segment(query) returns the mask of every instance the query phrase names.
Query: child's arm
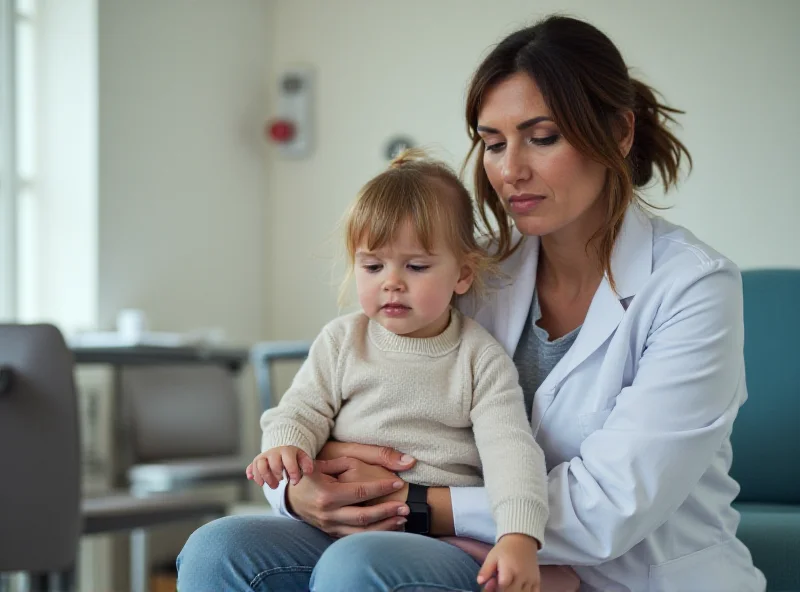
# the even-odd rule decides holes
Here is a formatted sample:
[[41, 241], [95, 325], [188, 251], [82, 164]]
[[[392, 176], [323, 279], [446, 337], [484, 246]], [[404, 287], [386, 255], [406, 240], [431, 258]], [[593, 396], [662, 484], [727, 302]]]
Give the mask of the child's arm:
[[262, 439], [261, 450], [265, 451], [282, 446], [295, 446], [313, 459], [328, 439], [341, 405], [341, 398], [337, 374], [338, 346], [326, 327], [312, 344], [308, 357], [296, 375], [291, 386], [282, 397], [278, 406], [264, 412], [261, 417]]
[[535, 538], [541, 545], [548, 516], [547, 479], [543, 452], [534, 439], [526, 416], [521, 389], [518, 383], [518, 374], [513, 362], [499, 344], [493, 344], [482, 353], [475, 364], [471, 418], [483, 470], [485, 484], [489, 495], [497, 528], [496, 535], [497, 539], [508, 533], [519, 533]]

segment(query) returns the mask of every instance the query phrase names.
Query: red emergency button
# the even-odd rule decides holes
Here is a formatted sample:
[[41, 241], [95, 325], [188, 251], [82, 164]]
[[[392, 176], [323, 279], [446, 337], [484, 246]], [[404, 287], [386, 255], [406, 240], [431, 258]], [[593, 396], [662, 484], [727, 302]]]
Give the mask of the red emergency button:
[[284, 143], [288, 142], [294, 138], [296, 134], [296, 130], [295, 126], [291, 121], [285, 120], [275, 120], [269, 127], [269, 135], [272, 140], [278, 143]]

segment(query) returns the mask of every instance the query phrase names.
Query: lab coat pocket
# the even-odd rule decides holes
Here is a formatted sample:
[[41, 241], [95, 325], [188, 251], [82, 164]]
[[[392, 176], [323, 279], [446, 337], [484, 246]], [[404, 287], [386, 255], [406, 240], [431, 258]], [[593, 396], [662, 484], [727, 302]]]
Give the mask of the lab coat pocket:
[[649, 592], [729, 592], [739, 589], [751, 589], [744, 584], [747, 579], [739, 577], [731, 567], [737, 564], [731, 557], [734, 540], [729, 540], [676, 559], [650, 567], [649, 580]]
[[600, 411], [592, 412], [579, 415], [579, 420], [582, 438], [584, 439], [590, 435], [593, 432], [602, 427], [613, 409], [609, 408]]

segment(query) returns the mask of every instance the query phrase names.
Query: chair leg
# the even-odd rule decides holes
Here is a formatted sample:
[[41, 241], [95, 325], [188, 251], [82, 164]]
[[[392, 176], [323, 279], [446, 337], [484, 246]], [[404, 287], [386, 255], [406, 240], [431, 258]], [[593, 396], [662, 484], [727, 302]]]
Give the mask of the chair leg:
[[42, 573], [32, 573], [28, 575], [28, 588], [29, 592], [75, 592], [76, 588], [75, 568], [71, 568], [60, 572]]
[[29, 592], [50, 592], [50, 586], [49, 575], [46, 573], [30, 573], [28, 576], [28, 588]]
[[50, 592], [76, 592], [77, 588], [76, 573], [76, 569], [72, 568], [63, 571], [50, 574], [49, 583], [50, 581]]
[[143, 529], [137, 529], [130, 532], [130, 592], [148, 592], [148, 587], [149, 564], [148, 557], [148, 551], [147, 532]]
[[11, 592], [12, 588], [11, 589], [13, 575], [8, 573], [0, 573], [0, 592]]

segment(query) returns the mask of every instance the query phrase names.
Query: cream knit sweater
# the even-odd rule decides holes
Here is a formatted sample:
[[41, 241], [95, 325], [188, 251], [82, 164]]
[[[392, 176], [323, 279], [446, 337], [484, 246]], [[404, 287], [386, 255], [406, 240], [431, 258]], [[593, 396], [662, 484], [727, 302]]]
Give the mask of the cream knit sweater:
[[397, 336], [361, 313], [340, 317], [327, 325], [311, 347], [310, 354], [276, 408], [268, 410], [261, 416], [262, 450], [289, 445], [299, 447], [314, 458], [328, 439], [391, 447], [417, 458], [416, 466], [400, 475], [405, 481], [430, 486], [480, 486], [486, 483], [497, 527], [496, 538], [509, 533], [524, 533], [542, 542], [548, 514], [546, 476], [543, 453], [534, 440], [526, 416], [516, 368], [499, 343], [476, 322], [453, 309], [449, 326], [440, 336], [422, 339]]

